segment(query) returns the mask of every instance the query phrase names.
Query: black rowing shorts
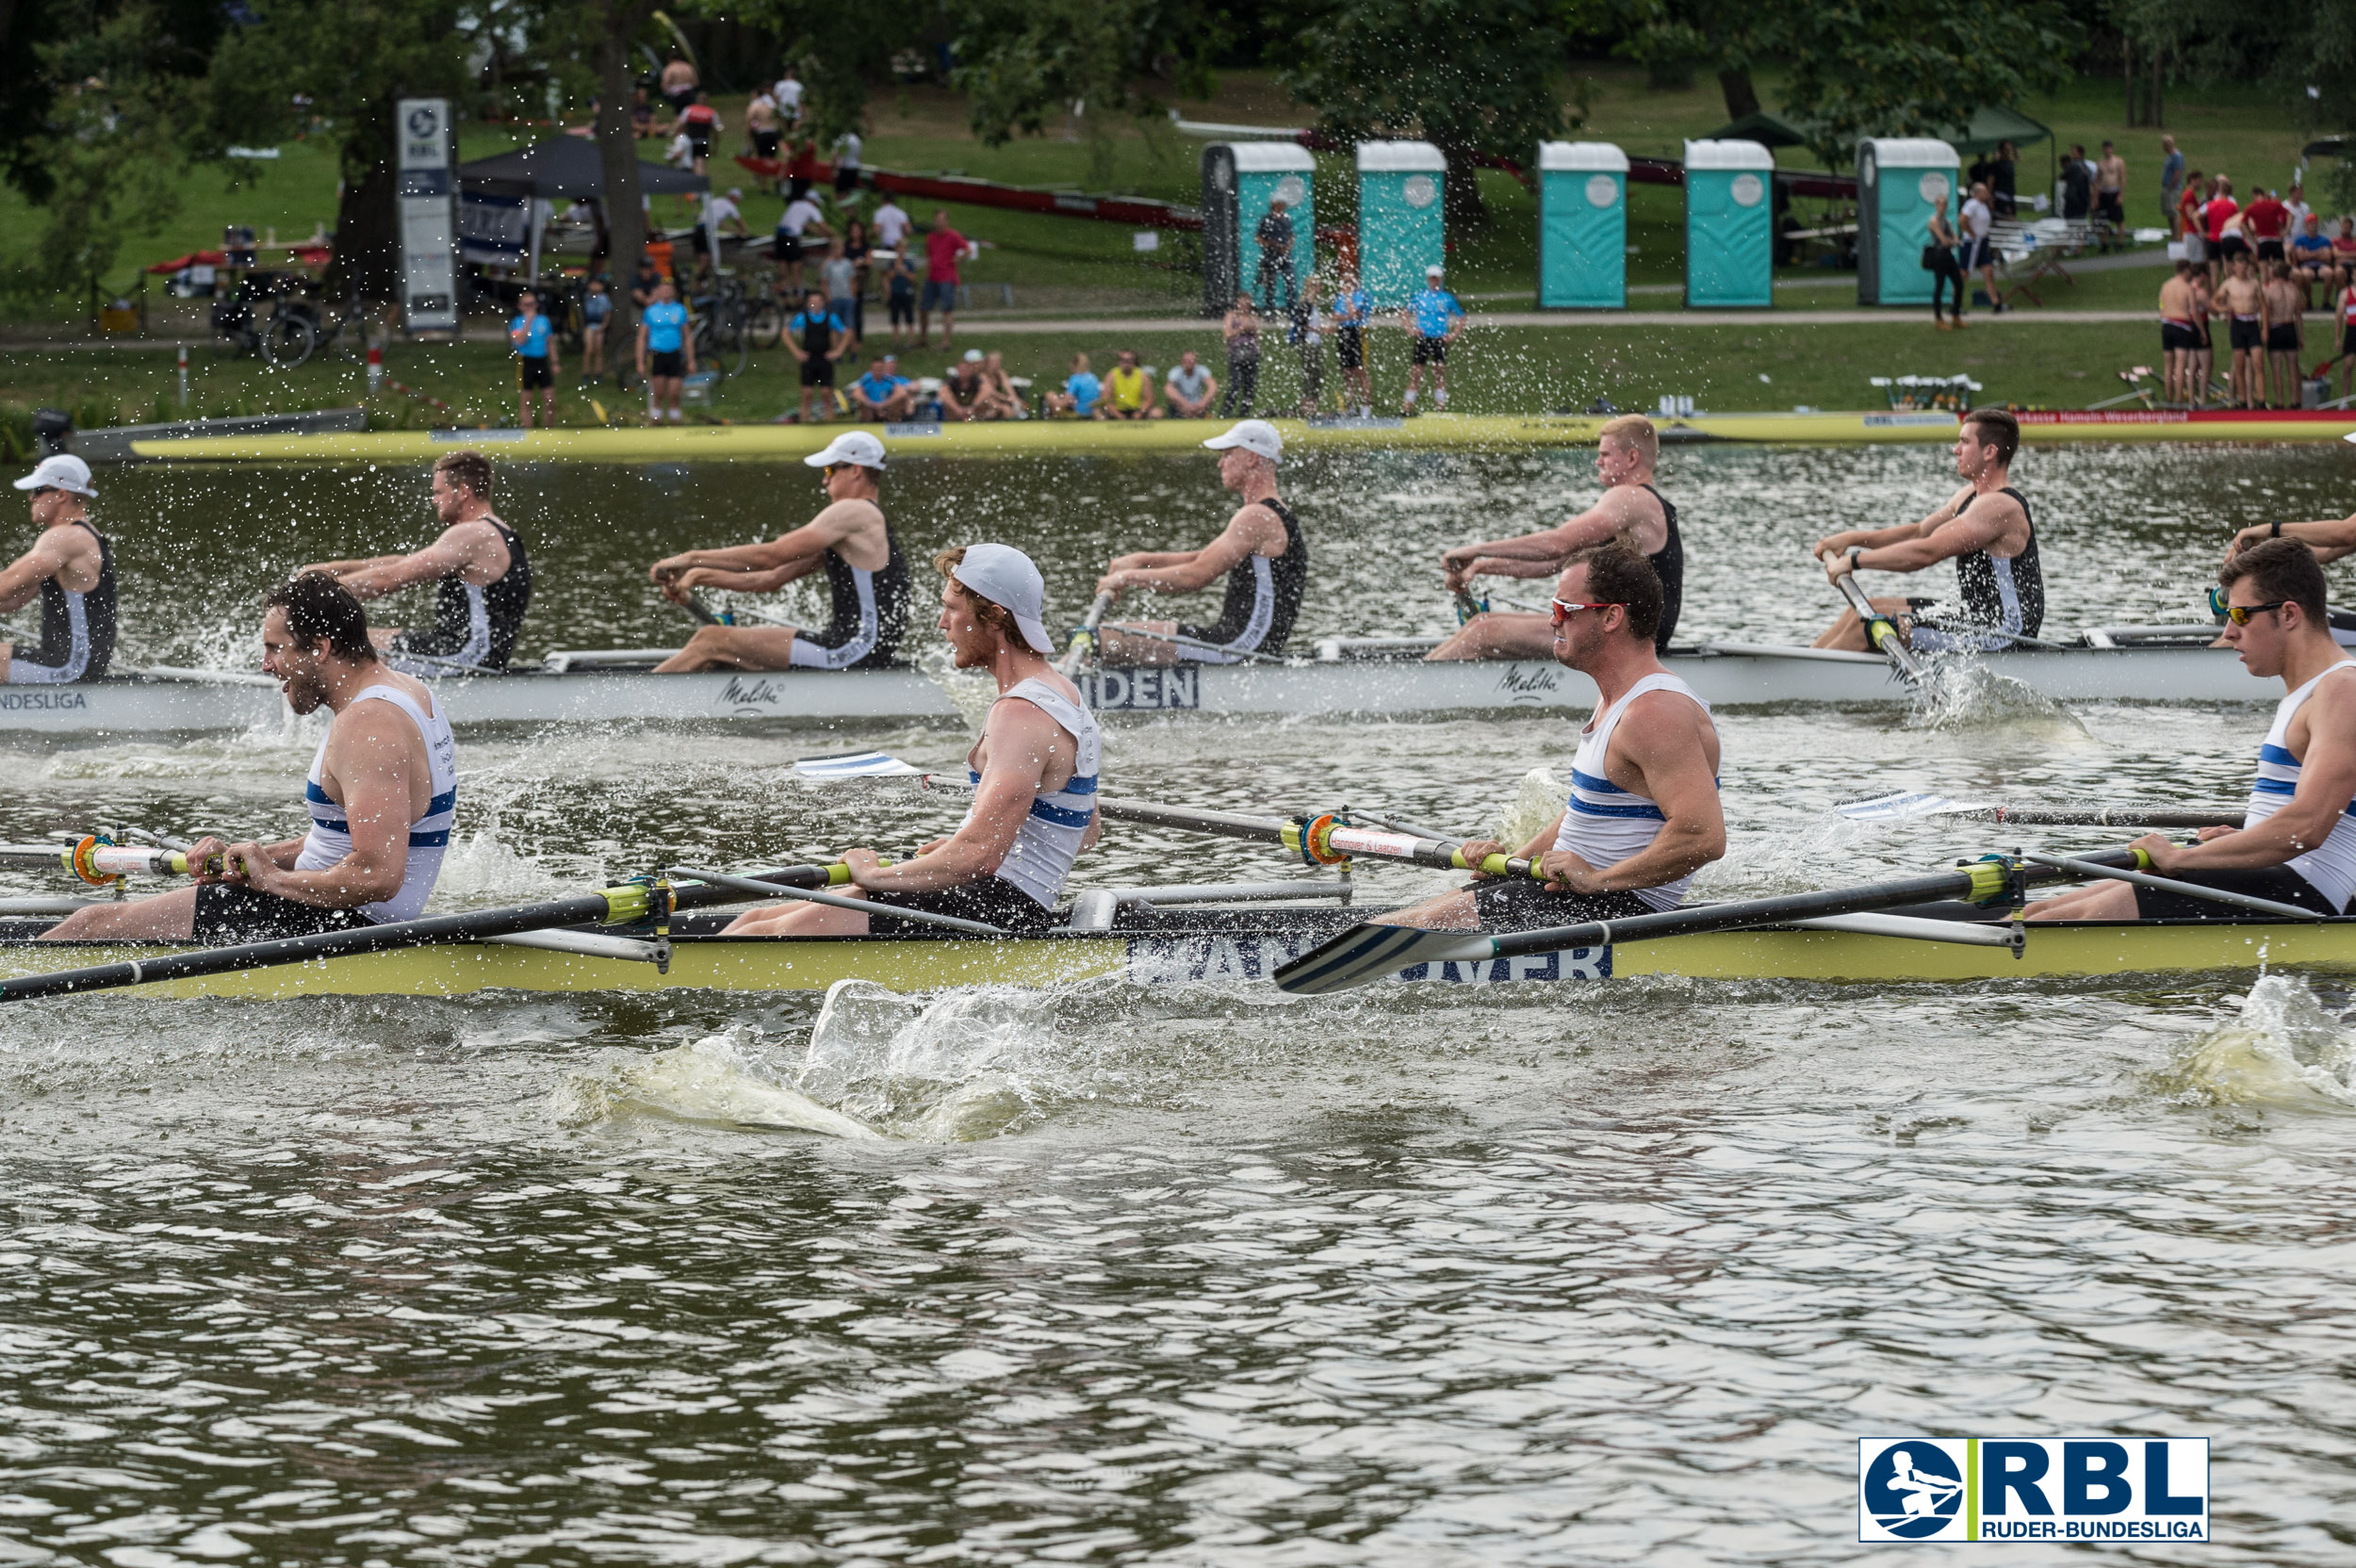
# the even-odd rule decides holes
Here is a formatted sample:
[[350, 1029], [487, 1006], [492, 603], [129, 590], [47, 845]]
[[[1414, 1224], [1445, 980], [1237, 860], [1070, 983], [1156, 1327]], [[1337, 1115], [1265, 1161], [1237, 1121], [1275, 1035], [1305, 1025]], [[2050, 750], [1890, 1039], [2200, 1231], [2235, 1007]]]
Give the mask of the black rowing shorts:
[[[2165, 874], [2173, 880], [2291, 905], [2334, 917], [2344, 912], [2302, 875], [2286, 865], [2250, 869], [2180, 871]], [[2168, 890], [2134, 886], [2138, 918], [2147, 920], [2208, 921], [2266, 919], [2261, 913]]]
[[1342, 325], [1335, 328], [1335, 337], [1338, 364], [1343, 370], [1362, 369], [1364, 363], [1363, 333], [1359, 326]]
[[[974, 921], [1020, 932], [1039, 932], [1057, 923], [1056, 912], [1039, 904], [1021, 889], [994, 875], [948, 889], [919, 892], [871, 893], [868, 900], [878, 906], [903, 908]], [[871, 935], [942, 935], [942, 928], [921, 922], [897, 919], [881, 911], [870, 916]]]
[[1655, 912], [1632, 892], [1620, 890], [1588, 894], [1546, 891], [1545, 885], [1530, 877], [1500, 878], [1473, 885], [1472, 891], [1481, 929], [1488, 932], [1514, 932], [1595, 921], [1614, 921]]
[[554, 375], [549, 358], [545, 355], [524, 356], [518, 358], [520, 383], [524, 390], [554, 387]]
[[197, 941], [214, 945], [255, 941], [356, 928], [376, 923], [359, 910], [325, 908], [241, 886], [211, 882], [197, 886], [191, 933]]
[[1428, 364], [1446, 365], [1448, 341], [1443, 337], [1430, 337], [1418, 336], [1415, 338], [1411, 353], [1411, 364], [1417, 366]]

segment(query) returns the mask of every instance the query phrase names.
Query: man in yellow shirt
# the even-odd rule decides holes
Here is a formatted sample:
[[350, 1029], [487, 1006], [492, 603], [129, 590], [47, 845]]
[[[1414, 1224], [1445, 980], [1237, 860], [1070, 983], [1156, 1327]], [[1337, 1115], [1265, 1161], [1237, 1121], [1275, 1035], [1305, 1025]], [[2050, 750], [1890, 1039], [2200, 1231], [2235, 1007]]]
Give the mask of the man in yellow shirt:
[[1147, 374], [1139, 366], [1135, 351], [1121, 351], [1118, 357], [1118, 365], [1104, 377], [1104, 395], [1093, 413], [1095, 418], [1131, 420], [1161, 418], [1166, 411], [1155, 403], [1153, 387]]

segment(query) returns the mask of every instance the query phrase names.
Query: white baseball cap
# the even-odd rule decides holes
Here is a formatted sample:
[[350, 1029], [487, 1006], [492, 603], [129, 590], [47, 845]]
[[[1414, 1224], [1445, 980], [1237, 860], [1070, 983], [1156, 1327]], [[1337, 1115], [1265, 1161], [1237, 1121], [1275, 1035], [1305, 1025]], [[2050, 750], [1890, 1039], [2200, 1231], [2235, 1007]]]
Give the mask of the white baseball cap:
[[1436, 278], [1444, 276], [1444, 270], [1440, 265], [1434, 264], [1427, 267], [1425, 273], [1427, 278]]
[[803, 459], [807, 466], [823, 468], [843, 464], [859, 466], [881, 471], [887, 466], [885, 449], [879, 438], [865, 431], [850, 431], [837, 436], [822, 450]]
[[984, 358], [983, 352], [977, 349], [970, 349], [964, 352], [963, 361], [970, 364], [977, 364], [983, 362]]
[[952, 569], [952, 578], [988, 601], [1002, 606], [1011, 613], [1026, 643], [1038, 653], [1052, 653], [1055, 646], [1042, 621], [1044, 590], [1043, 578], [1030, 557], [1018, 549], [998, 544], [985, 543], [966, 547], [962, 559]]
[[1229, 431], [1207, 439], [1201, 444], [1205, 448], [1215, 449], [1240, 448], [1275, 463], [1282, 463], [1282, 436], [1272, 424], [1261, 419], [1245, 419], [1235, 424]]
[[15, 489], [25, 491], [52, 488], [91, 498], [97, 496], [91, 482], [91, 472], [85, 460], [71, 454], [57, 454], [43, 459], [30, 474], [13, 482]]

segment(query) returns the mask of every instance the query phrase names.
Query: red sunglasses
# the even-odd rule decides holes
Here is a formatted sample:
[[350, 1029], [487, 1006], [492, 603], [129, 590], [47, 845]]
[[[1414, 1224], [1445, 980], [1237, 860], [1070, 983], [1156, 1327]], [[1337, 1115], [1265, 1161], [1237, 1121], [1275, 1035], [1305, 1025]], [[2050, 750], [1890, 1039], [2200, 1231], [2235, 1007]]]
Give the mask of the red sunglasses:
[[1556, 598], [1551, 600], [1551, 624], [1558, 629], [1565, 624], [1575, 612], [1584, 611], [1599, 611], [1611, 608], [1626, 608], [1625, 603], [1620, 601], [1597, 603], [1571, 602]]

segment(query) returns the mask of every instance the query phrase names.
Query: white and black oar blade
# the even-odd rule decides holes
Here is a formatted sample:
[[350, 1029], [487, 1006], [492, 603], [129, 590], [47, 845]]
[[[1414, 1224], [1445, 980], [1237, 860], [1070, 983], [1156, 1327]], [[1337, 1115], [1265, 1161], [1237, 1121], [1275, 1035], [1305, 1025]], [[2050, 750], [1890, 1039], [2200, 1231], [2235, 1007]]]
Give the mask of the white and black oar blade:
[[1425, 963], [1484, 960], [1494, 956], [1495, 945], [1490, 938], [1478, 934], [1361, 923], [1275, 971], [1273, 978], [1281, 990], [1296, 995], [1320, 995], [1355, 988]]
[[881, 751], [863, 751], [800, 760], [795, 762], [794, 771], [799, 776], [820, 781], [836, 781], [859, 778], [905, 776], [918, 775], [923, 770]]
[[1899, 792], [1869, 799], [1839, 803], [1835, 808], [1836, 813], [1850, 820], [1872, 821], [1900, 821], [1933, 815], [1984, 811], [1993, 808], [1984, 804], [1959, 801], [1934, 792]]

